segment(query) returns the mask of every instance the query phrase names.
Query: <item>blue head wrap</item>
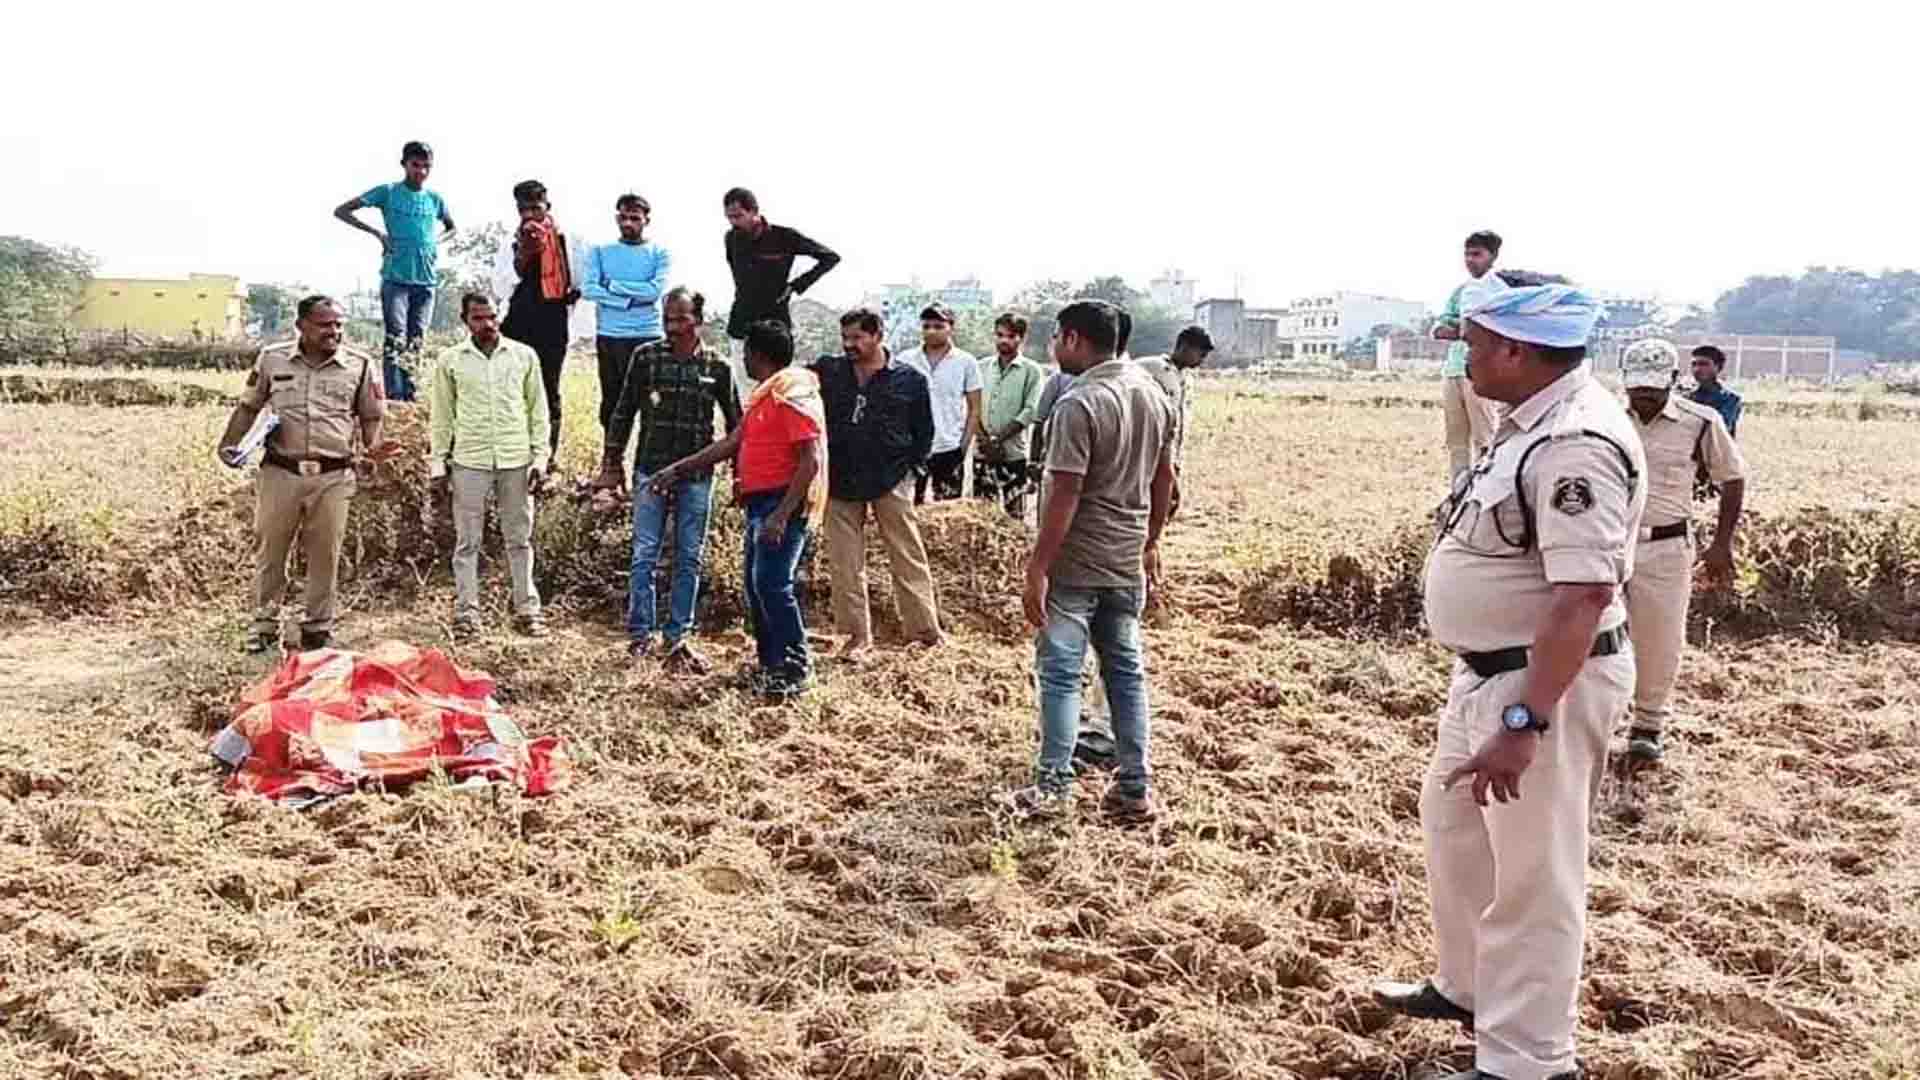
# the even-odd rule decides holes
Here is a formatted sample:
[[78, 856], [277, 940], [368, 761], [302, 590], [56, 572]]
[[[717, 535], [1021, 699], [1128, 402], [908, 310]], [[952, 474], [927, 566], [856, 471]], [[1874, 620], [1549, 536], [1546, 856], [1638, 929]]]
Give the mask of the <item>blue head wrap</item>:
[[1488, 295], [1464, 314], [1465, 318], [1512, 340], [1552, 347], [1584, 347], [1604, 311], [1599, 304], [1575, 286], [1564, 284], [1544, 284], [1503, 289]]

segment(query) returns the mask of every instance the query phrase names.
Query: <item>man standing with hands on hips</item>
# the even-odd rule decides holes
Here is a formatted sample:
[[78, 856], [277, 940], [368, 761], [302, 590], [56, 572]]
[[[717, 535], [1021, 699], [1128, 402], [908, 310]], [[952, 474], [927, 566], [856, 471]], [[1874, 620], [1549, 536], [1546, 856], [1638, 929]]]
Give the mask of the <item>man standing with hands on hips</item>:
[[[403, 180], [379, 185], [335, 208], [335, 218], [375, 237], [382, 243], [381, 294], [384, 328], [383, 360], [385, 393], [392, 400], [410, 402], [415, 398], [415, 381], [409, 367], [415, 364], [433, 307], [438, 241], [453, 233], [455, 227], [443, 197], [424, 186], [433, 166], [433, 151], [424, 142], [410, 141], [402, 149]], [[381, 211], [385, 231], [371, 227], [353, 216], [364, 207]], [[436, 224], [445, 230], [441, 237], [435, 237]]]
[[[731, 365], [735, 380], [736, 399], [749, 400], [756, 385], [745, 367], [744, 341], [752, 324], [770, 319], [792, 329], [790, 302], [839, 264], [841, 256], [793, 228], [768, 223], [753, 192], [736, 186], [723, 195], [723, 209], [730, 228], [724, 239], [724, 247], [735, 290], [726, 331], [732, 343]], [[814, 265], [796, 278], [791, 275], [796, 258], [802, 256], [814, 259]]]
[[335, 622], [336, 576], [350, 501], [358, 486], [352, 460], [355, 430], [374, 461], [391, 455], [380, 439], [386, 404], [371, 358], [342, 345], [344, 313], [332, 298], [317, 295], [303, 298], [297, 306], [297, 341], [263, 348], [221, 438], [222, 460], [231, 464], [225, 452], [239, 442], [263, 410], [271, 408], [280, 421], [266, 441], [264, 460], [257, 479], [256, 530], [258, 539], [254, 621], [243, 647], [248, 654], [267, 652], [281, 642], [280, 606], [287, 586], [287, 559], [293, 539], [299, 536], [306, 562], [305, 618], [301, 626], [301, 650], [326, 648]]
[[1374, 990], [1382, 1005], [1408, 1016], [1464, 1022], [1476, 1031], [1476, 1066], [1449, 1080], [1571, 1080], [1577, 1076], [1574, 1035], [1584, 936], [1589, 817], [1602, 777], [1612, 727], [1632, 693], [1636, 670], [1621, 587], [1633, 576], [1635, 546], [1646, 501], [1646, 459], [1626, 412], [1581, 363], [1601, 308], [1572, 285], [1540, 285], [1503, 290], [1464, 312], [1467, 370], [1477, 395], [1505, 405], [1489, 451], [1454, 489], [1425, 572], [1425, 614], [1436, 639], [1458, 655], [1421, 801], [1437, 952], [1434, 974], [1419, 984], [1385, 983]]

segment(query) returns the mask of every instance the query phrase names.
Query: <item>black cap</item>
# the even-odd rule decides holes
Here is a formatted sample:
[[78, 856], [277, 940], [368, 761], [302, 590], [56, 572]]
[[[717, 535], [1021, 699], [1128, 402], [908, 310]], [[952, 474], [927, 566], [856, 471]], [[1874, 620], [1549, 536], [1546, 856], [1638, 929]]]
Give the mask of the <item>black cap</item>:
[[919, 317], [921, 321], [936, 320], [944, 322], [950, 325], [957, 321], [951, 308], [944, 303], [936, 302], [921, 310]]

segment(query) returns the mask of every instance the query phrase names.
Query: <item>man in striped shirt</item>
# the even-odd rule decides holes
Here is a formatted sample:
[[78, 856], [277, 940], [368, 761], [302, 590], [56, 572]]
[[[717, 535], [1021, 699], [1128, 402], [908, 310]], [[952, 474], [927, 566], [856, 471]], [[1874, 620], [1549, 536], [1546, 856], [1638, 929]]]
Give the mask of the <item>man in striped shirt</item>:
[[637, 662], [652, 655], [656, 600], [653, 580], [671, 503], [674, 517], [674, 572], [663, 642], [666, 661], [698, 674], [707, 670], [706, 662], [690, 645], [711, 501], [712, 466], [677, 471], [667, 493], [653, 491], [649, 476], [701, 451], [713, 443], [716, 412], [730, 435], [743, 417], [727, 360], [701, 341], [699, 331], [704, 319], [704, 296], [679, 287], [667, 293], [665, 305], [666, 338], [638, 348], [610, 414], [598, 488], [617, 488], [623, 483], [622, 465], [629, 436], [638, 427], [632, 476], [633, 532], [627, 622], [629, 656]]

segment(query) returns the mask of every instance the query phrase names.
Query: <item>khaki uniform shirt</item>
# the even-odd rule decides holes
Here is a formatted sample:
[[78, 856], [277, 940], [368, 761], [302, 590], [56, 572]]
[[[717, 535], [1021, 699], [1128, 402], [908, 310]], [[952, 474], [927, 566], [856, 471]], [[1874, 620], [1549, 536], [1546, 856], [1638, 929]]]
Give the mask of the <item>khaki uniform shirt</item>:
[[1173, 453], [1175, 468], [1180, 469], [1183, 465], [1185, 438], [1191, 422], [1191, 406], [1189, 373], [1175, 366], [1168, 356], [1154, 356], [1140, 359], [1138, 363], [1150, 374], [1172, 402], [1174, 430]]
[[281, 420], [266, 444], [273, 453], [298, 460], [351, 458], [359, 421], [384, 418], [385, 408], [380, 372], [369, 356], [342, 345], [331, 359], [315, 367], [302, 358], [297, 340], [263, 347], [240, 398], [241, 405], [256, 412], [269, 407]]
[[1717, 484], [1745, 478], [1746, 463], [1718, 411], [1670, 393], [1667, 404], [1650, 423], [1644, 423], [1630, 407], [1626, 410], [1643, 446], [1647, 462], [1647, 505], [1645, 522], [1649, 527], [1689, 521], [1696, 473], [1695, 448], [1709, 478]]
[[[1624, 407], [1581, 366], [1519, 405], [1503, 411], [1491, 448], [1465, 477], [1448, 504], [1440, 538], [1427, 562], [1424, 585], [1426, 618], [1436, 640], [1455, 652], [1481, 652], [1531, 644], [1544, 625], [1556, 584], [1624, 584], [1632, 575], [1633, 555], [1646, 502], [1646, 458]], [[1609, 630], [1625, 621], [1624, 603], [1618, 589], [1598, 628]], [[1523, 475], [1519, 472], [1521, 456], [1540, 443], [1527, 458]]]

